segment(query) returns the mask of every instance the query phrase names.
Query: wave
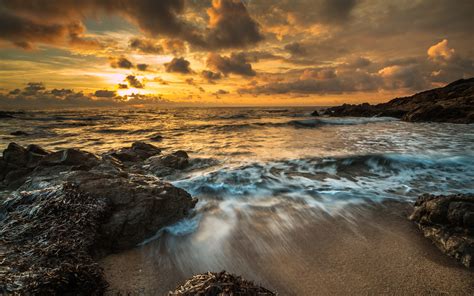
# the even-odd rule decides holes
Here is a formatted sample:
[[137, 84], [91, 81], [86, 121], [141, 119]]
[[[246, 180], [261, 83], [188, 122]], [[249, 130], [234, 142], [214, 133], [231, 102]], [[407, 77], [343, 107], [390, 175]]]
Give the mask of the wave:
[[375, 155], [360, 155], [336, 158], [313, 158], [249, 164], [239, 167], [226, 167], [185, 180], [174, 182], [174, 184], [185, 189], [193, 195], [205, 200], [234, 201], [248, 205], [252, 205], [257, 201], [265, 200], [279, 203], [305, 204], [324, 208], [335, 204], [368, 201], [379, 201], [387, 199], [412, 199], [424, 192], [439, 194], [474, 192], [474, 155], [457, 155], [453, 156], [441, 155], [430, 156], [397, 154], [377, 154]]

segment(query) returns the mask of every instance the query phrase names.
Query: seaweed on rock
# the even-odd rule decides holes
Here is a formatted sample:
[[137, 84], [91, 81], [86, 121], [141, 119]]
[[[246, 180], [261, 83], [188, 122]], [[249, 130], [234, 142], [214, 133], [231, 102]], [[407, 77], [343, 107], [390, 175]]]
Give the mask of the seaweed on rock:
[[107, 202], [103, 199], [92, 196], [79, 191], [75, 185], [68, 183], [39, 190], [13, 194], [1, 204], [0, 213], [0, 237], [2, 257], [0, 263], [0, 294], [62, 295], [71, 293], [75, 295], [94, 295], [103, 294], [107, 286], [101, 267], [93, 259], [91, 253], [100, 223], [107, 211]]
[[209, 272], [201, 274], [195, 275], [174, 291], [169, 293], [170, 296], [189, 296], [193, 295], [206, 296], [224, 296], [228, 295], [243, 296], [272, 296], [277, 294], [250, 281], [246, 280], [239, 276], [236, 276], [225, 271], [222, 271], [218, 273]]

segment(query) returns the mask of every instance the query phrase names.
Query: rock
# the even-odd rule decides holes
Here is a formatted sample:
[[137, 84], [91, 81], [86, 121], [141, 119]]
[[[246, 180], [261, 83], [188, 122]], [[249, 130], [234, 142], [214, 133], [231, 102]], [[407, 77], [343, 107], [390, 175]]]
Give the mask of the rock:
[[0, 111], [0, 118], [3, 119], [7, 119], [14, 118], [13, 113], [14, 112]]
[[325, 110], [324, 114], [330, 116], [345, 116], [362, 117], [385, 116], [399, 118], [405, 121], [416, 122], [439, 122], [462, 123], [474, 123], [474, 78], [457, 80], [456, 81], [444, 87], [421, 92], [409, 97], [400, 98], [396, 98], [386, 103], [371, 105], [367, 103], [356, 105], [345, 104], [340, 106], [332, 107]]
[[29, 144], [31, 145], [28, 145], [26, 149], [27, 149], [28, 152], [34, 153], [39, 155], [43, 155], [44, 156], [49, 154], [51, 152], [49, 152], [41, 147], [37, 145], [33, 144]]
[[27, 164], [28, 158], [28, 150], [23, 147], [17, 144], [12, 142], [8, 146], [3, 152], [3, 159], [8, 163], [10, 163], [19, 166], [24, 166]]
[[174, 170], [181, 170], [189, 166], [189, 157], [187, 153], [183, 150], [179, 150], [170, 154], [160, 156], [156, 156], [149, 158], [146, 162], [149, 166], [149, 170], [153, 173], [158, 176], [162, 176], [172, 174]]
[[55, 166], [60, 165], [69, 166], [73, 166], [85, 169], [88, 169], [93, 167], [99, 165], [100, 162], [98, 157], [94, 154], [76, 149], [65, 149], [50, 154], [44, 157], [40, 163], [40, 165], [45, 166]]
[[[75, 294], [88, 295], [103, 294], [106, 284], [101, 269], [94, 259], [107, 254], [133, 247], [156, 234], [162, 228], [178, 221], [190, 213], [197, 201], [185, 191], [155, 177], [135, 173], [111, 156], [100, 158], [93, 154], [76, 149], [68, 149], [51, 153], [37, 146], [22, 147], [13, 143], [4, 151], [4, 157], [0, 157], [0, 165], [3, 182], [19, 190], [7, 197], [0, 207], [0, 218], [2, 222], [0, 229], [3, 244], [2, 250], [8, 259], [0, 260], [0, 270], [5, 271], [0, 278], [0, 294], [4, 292], [8, 294], [70, 295]], [[158, 153], [159, 149], [151, 145], [135, 144], [129, 149], [141, 157]], [[34, 168], [28, 167], [30, 155], [42, 158]], [[177, 158], [188, 157], [183, 150], [172, 154]]]
[[161, 181], [155, 177], [135, 174], [123, 175], [114, 175], [97, 172], [89, 172], [79, 171], [67, 177], [66, 181], [76, 185], [78, 189], [92, 196], [101, 197], [106, 199], [111, 210], [110, 215], [100, 227], [98, 242], [100, 248], [113, 252], [133, 247], [156, 234], [158, 230], [185, 217], [198, 201], [192, 198], [187, 192], [172, 185]]
[[30, 135], [26, 132], [22, 131], [18, 130], [20, 131], [15, 131], [10, 133], [10, 135], [17, 136], [26, 136]]
[[311, 116], [320, 116], [319, 112], [315, 110], [315, 112], [314, 110], [311, 114]]
[[467, 267], [472, 267], [474, 263], [474, 194], [463, 195], [459, 194], [444, 196], [439, 196], [426, 194], [419, 197], [414, 206], [414, 210], [409, 218], [417, 224], [427, 238], [431, 239], [438, 248], [444, 253], [458, 260]]
[[109, 152], [110, 155], [118, 159], [123, 162], [132, 162], [143, 161], [153, 156], [161, 153], [161, 149], [160, 149], [153, 145], [142, 142], [134, 142], [130, 148], [122, 148], [117, 151], [113, 151]]
[[150, 140], [154, 141], [159, 142], [163, 140], [163, 136], [160, 135], [160, 134], [156, 134], [152, 136], [151, 135]]
[[251, 295], [270, 296], [277, 295], [276, 293], [271, 291], [252, 282], [244, 279], [240, 276], [233, 275], [225, 271], [222, 271], [218, 273], [210, 272], [199, 274], [194, 276], [178, 287], [177, 287], [175, 291], [170, 291], [168, 295], [177, 296], [208, 295]]

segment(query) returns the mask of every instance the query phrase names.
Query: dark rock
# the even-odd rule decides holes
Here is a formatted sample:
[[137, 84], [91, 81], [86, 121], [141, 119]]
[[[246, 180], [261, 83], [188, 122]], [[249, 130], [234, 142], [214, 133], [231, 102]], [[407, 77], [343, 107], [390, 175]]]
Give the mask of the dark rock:
[[455, 258], [468, 267], [472, 267], [474, 263], [474, 195], [460, 195], [438, 196], [426, 194], [419, 197], [416, 202], [410, 220], [416, 222], [426, 237], [431, 239], [438, 248], [444, 253]]
[[86, 169], [99, 165], [99, 158], [94, 154], [76, 149], [66, 149], [64, 150], [58, 151], [50, 154], [44, 157], [40, 163], [40, 165], [47, 166], [54, 166], [58, 165], [73, 166]]
[[0, 279], [0, 294], [5, 295], [103, 295], [107, 286], [101, 267], [95, 262], [90, 251], [94, 248], [99, 226], [108, 210], [105, 201], [100, 197], [90, 196], [79, 191], [69, 183], [61, 186], [50, 187], [37, 191], [23, 192], [11, 195], [1, 204], [0, 211], [1, 222], [0, 235], [2, 239], [2, 258], [0, 265], [2, 272]]
[[159, 142], [163, 140], [163, 136], [159, 135], [161, 134], [157, 134], [152, 136], [151, 135], [150, 140], [154, 141]]
[[3, 159], [8, 163], [9, 163], [20, 166], [24, 166], [27, 164], [28, 158], [28, 150], [23, 147], [15, 143], [10, 143], [7, 148], [3, 152]]
[[3, 179], [4, 184], [6, 184], [7, 188], [13, 190], [17, 188], [22, 185], [25, 181], [30, 170], [26, 168], [20, 168], [18, 169], [10, 170], [8, 171]]
[[26, 132], [22, 131], [18, 130], [20, 131], [15, 131], [10, 133], [10, 135], [17, 136], [26, 136], [30, 135]]
[[3, 119], [7, 119], [14, 118], [13, 113], [14, 112], [0, 111], [0, 118]]
[[189, 166], [189, 155], [184, 151], [180, 150], [169, 154], [160, 156], [156, 156], [149, 158], [146, 162], [149, 166], [149, 170], [153, 173], [158, 176], [168, 175], [173, 173], [173, 170], [181, 170]]
[[31, 145], [28, 145], [26, 149], [27, 149], [28, 152], [31, 152], [39, 155], [43, 155], [44, 156], [49, 154], [49, 152], [38, 145], [33, 144], [29, 144]]
[[319, 112], [315, 110], [315, 112], [314, 110], [311, 114], [311, 116], [320, 116]]
[[141, 142], [134, 142], [130, 148], [124, 148], [114, 151], [109, 152], [110, 155], [114, 157], [123, 162], [134, 162], [143, 161], [153, 156], [161, 153], [161, 149], [153, 145], [147, 143]]
[[184, 296], [201, 295], [205, 296], [222, 295], [227, 295], [272, 296], [277, 294], [255, 283], [244, 279], [240, 276], [233, 275], [225, 271], [218, 272], [220, 273], [209, 272], [196, 275], [187, 280], [174, 291], [170, 291], [168, 295], [179, 296]]
[[133, 247], [156, 234], [158, 230], [185, 217], [194, 206], [197, 200], [192, 198], [187, 192], [172, 185], [161, 181], [154, 177], [134, 174], [124, 175], [114, 175], [97, 172], [87, 172], [81, 171], [67, 177], [67, 181], [77, 185], [80, 190], [94, 196], [105, 198], [110, 206], [111, 212], [110, 216], [100, 227], [100, 235], [97, 243], [103, 249], [110, 251], [117, 251]]
[[367, 103], [356, 105], [345, 104], [340, 106], [332, 107], [325, 110], [324, 114], [330, 116], [345, 116], [362, 117], [385, 116], [399, 118], [405, 121], [416, 122], [439, 122], [462, 123], [474, 123], [474, 78], [458, 80], [444, 87], [421, 92], [409, 97], [397, 98], [385, 103], [375, 105], [371, 105]]

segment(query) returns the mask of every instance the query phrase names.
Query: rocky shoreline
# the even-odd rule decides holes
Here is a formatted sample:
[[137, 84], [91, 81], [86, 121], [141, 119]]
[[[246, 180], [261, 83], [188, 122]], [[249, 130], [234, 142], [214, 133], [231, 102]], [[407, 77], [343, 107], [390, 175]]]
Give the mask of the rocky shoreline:
[[130, 146], [98, 156], [88, 152], [75, 149], [68, 149], [52, 152], [35, 145], [24, 147], [11, 142], [0, 159], [0, 178], [3, 189], [15, 190], [2, 202], [0, 211], [2, 246], [6, 255], [0, 266], [3, 275], [0, 281], [1, 293], [63, 294], [68, 293], [102, 294], [107, 284], [103, 279], [101, 269], [94, 261], [101, 256], [133, 247], [153, 235], [161, 228], [189, 215], [197, 201], [186, 192], [147, 173], [150, 168], [156, 173], [170, 172], [187, 166], [188, 155], [183, 151], [162, 155], [160, 148], [141, 142], [137, 142]]
[[[409, 97], [397, 98], [385, 103], [374, 105], [366, 103], [356, 105], [348, 104], [328, 108], [323, 111], [322, 115], [334, 117], [342, 117], [346, 116], [357, 117], [393, 117], [410, 122], [437, 122], [460, 123], [465, 124], [474, 123], [474, 78], [462, 79], [451, 83], [444, 87], [421, 92]], [[314, 116], [320, 115], [316, 112]]]
[[[185, 191], [158, 179], [191, 166], [188, 154], [180, 150], [165, 154], [156, 146], [142, 142], [136, 142], [129, 146], [99, 155], [76, 149], [67, 149], [51, 152], [36, 145], [22, 146], [10, 143], [0, 159], [0, 186], [12, 192], [0, 204], [0, 228], [1, 246], [4, 257], [0, 264], [0, 292], [22, 294], [74, 294], [101, 295], [106, 291], [108, 285], [101, 268], [96, 261], [107, 255], [129, 249], [151, 237], [160, 229], [190, 215], [197, 201]], [[410, 217], [441, 251], [455, 258], [467, 267], [472, 267], [474, 252], [474, 195], [435, 196], [423, 195], [415, 203], [414, 212]], [[252, 291], [251, 295], [275, 295], [270, 291], [235, 276], [222, 272], [195, 276], [169, 295], [195, 295], [188, 291], [213, 291], [217, 289], [224, 291]]]
[[418, 198], [414, 206], [414, 210], [409, 218], [417, 224], [425, 237], [429, 238], [443, 253], [454, 258], [459, 261], [468, 268], [474, 266], [474, 194], [469, 194], [465, 195], [457, 194], [446, 196], [440, 196], [425, 194]]

